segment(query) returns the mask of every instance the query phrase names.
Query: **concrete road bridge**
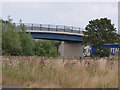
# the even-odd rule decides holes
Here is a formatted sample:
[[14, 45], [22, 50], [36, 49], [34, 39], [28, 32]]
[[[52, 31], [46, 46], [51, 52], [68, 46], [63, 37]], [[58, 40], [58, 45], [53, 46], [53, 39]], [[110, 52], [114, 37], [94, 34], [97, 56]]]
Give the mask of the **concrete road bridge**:
[[[43, 39], [54, 40], [67, 41], [78, 42], [82, 42], [82, 38], [80, 38], [84, 36], [82, 31], [84, 30], [78, 27], [67, 26], [59, 25], [55, 25], [41, 24], [32, 24], [24, 23], [25, 27], [26, 27], [26, 31], [27, 33], [31, 33], [32, 37], [35, 39]], [[19, 24], [16, 25], [19, 26]]]
[[[41, 39], [54, 40], [58, 40], [62, 41], [59, 47], [59, 50], [58, 51], [60, 52], [61, 56], [65, 56], [70, 57], [68, 56], [72, 57], [75, 56], [79, 57], [77, 56], [82, 57], [83, 55], [83, 47], [85, 46], [81, 45], [82, 39], [83, 35], [84, 36], [82, 31], [84, 30], [78, 27], [65, 26], [61, 25], [56, 25], [40, 24], [30, 24], [24, 23], [24, 24], [26, 28], [26, 33], [31, 33], [32, 37], [32, 38], [37, 39]], [[16, 24], [17, 27], [19, 28], [20, 24]], [[21, 29], [17, 29], [19, 30]]]

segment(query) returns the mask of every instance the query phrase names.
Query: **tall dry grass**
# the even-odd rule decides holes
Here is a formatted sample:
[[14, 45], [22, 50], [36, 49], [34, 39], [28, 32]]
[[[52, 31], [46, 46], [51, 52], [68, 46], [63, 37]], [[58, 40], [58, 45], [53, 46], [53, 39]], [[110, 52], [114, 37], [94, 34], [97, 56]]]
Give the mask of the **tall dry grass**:
[[75, 64], [73, 64], [73, 61], [68, 63], [64, 65], [61, 58], [55, 58], [57, 59], [51, 58], [45, 60], [45, 65], [42, 65], [41, 60], [44, 58], [42, 57], [33, 56], [31, 57], [24, 57], [20, 56], [18, 57], [10, 57], [10, 59], [4, 60], [3, 61], [2, 73], [3, 81], [2, 80], [3, 85], [18, 85], [31, 88], [72, 88], [117, 88], [118, 86], [118, 62], [116, 59], [111, 65], [111, 61], [107, 62], [107, 59], [105, 58], [100, 59], [95, 62], [88, 60], [90, 64], [85, 64], [87, 60], [84, 58], [81, 64], [80, 62], [74, 60]]

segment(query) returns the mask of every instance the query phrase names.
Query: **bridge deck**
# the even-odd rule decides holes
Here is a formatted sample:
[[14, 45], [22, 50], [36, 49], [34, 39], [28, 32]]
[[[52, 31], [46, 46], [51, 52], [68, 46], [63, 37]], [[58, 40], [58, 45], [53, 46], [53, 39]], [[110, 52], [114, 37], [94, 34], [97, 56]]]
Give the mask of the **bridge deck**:
[[[69, 41], [78, 42], [82, 42], [82, 41], [81, 37], [84, 36], [82, 31], [84, 31], [80, 28], [76, 27], [65, 26], [59, 25], [52, 25], [38, 24], [24, 24], [26, 28], [26, 31], [27, 33], [30, 32], [33, 38], [36, 39], [43, 39], [56, 40]], [[20, 30], [20, 24], [17, 24], [18, 30]]]
[[[63, 32], [74, 33], [83, 34], [83, 31], [82, 33], [83, 29], [82, 28], [69, 26], [58, 25], [54, 25], [42, 24], [31, 24], [23, 23], [27, 30], [32, 30], [36, 31], [34, 30], [41, 31], [50, 31], [59, 32]], [[20, 26], [19, 28], [20, 24], [16, 24], [16, 25], [20, 30]]]

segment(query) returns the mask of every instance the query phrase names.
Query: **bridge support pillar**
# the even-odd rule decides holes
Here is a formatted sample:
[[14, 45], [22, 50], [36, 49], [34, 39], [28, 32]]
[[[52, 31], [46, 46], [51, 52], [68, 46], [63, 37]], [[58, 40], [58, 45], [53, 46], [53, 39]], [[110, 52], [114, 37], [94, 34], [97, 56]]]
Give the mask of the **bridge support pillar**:
[[81, 43], [76, 42], [78, 43], [74, 42], [61, 42], [60, 46], [59, 46], [58, 50], [61, 55], [61, 56], [66, 57], [83, 57], [83, 51], [84, 45], [81, 45]]

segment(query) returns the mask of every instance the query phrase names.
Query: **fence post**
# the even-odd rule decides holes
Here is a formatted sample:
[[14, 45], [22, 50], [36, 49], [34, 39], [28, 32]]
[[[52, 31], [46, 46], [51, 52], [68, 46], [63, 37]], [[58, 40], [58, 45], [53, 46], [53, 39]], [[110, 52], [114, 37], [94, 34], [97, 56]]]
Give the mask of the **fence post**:
[[40, 29], [41, 31], [42, 24], [40, 24]]
[[48, 32], [50, 28], [50, 25], [48, 25]]
[[65, 25], [64, 27], [64, 33], [65, 31]]
[[73, 32], [73, 28], [72, 26], [71, 32]]
[[63, 63], [64, 65], [65, 61], [65, 57], [62, 57]]
[[82, 63], [82, 58], [80, 56], [80, 63]]
[[79, 29], [79, 34], [80, 32], [80, 27]]
[[31, 29], [32, 31], [33, 29], [33, 23]]
[[56, 32], [58, 28], [58, 24], [56, 27]]

